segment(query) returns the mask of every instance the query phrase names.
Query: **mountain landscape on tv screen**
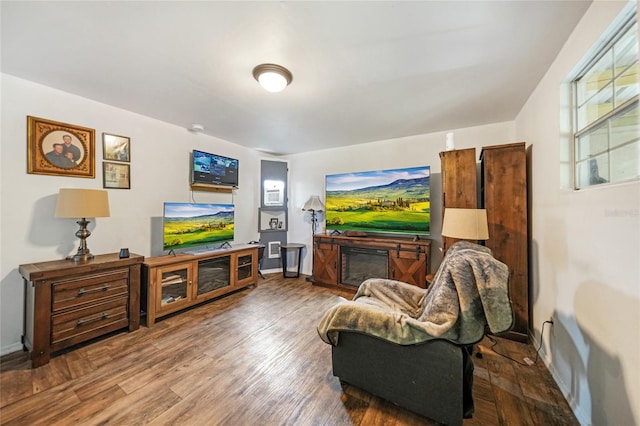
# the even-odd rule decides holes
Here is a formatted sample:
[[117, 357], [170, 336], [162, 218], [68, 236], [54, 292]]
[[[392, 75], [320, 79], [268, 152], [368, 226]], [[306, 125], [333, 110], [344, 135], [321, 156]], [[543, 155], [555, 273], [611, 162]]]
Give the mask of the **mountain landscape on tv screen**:
[[234, 211], [221, 211], [214, 214], [207, 214], [195, 216], [188, 216], [182, 217], [176, 216], [164, 218], [164, 246], [165, 250], [171, 249], [192, 247], [216, 243], [233, 240], [234, 236]]
[[327, 175], [326, 207], [326, 228], [334, 230], [347, 230], [374, 231], [412, 234], [417, 233], [424, 234], [430, 231], [430, 178], [427, 167], [426, 177], [422, 169], [419, 177], [392, 180], [392, 182], [378, 185], [367, 185], [367, 174], [362, 174], [362, 185], [357, 188], [332, 190], [332, 183], [340, 180], [343, 175]]

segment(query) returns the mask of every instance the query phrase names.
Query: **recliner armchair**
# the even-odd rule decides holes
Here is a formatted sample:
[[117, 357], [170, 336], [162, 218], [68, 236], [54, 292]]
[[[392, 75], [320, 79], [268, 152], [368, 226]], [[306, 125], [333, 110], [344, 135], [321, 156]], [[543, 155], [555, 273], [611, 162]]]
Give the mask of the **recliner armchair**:
[[332, 346], [333, 374], [342, 381], [358, 387], [416, 413], [450, 425], [461, 424], [464, 417], [469, 417], [473, 412], [472, 384], [473, 378], [473, 365], [468, 348], [483, 338], [487, 328], [494, 334], [508, 331], [513, 323], [513, 314], [508, 293], [508, 267], [495, 259], [488, 248], [461, 240], [450, 248], [437, 271], [428, 289], [422, 289], [402, 282], [385, 279], [369, 279], [362, 283], [352, 301], [344, 301], [329, 309], [324, 315], [318, 327], [319, 336]]

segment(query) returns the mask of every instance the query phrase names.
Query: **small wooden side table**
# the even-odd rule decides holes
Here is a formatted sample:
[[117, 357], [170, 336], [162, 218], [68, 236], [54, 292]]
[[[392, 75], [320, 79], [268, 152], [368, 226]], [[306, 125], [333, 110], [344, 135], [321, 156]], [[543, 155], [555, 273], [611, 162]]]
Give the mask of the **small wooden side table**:
[[[300, 276], [301, 260], [301, 256], [302, 250], [305, 246], [304, 244], [294, 243], [287, 244], [281, 244], [280, 246], [282, 263], [283, 273], [283, 278], [295, 278]], [[288, 266], [288, 256], [290, 252], [292, 255], [292, 264]], [[293, 266], [294, 270], [289, 270], [289, 266]]]

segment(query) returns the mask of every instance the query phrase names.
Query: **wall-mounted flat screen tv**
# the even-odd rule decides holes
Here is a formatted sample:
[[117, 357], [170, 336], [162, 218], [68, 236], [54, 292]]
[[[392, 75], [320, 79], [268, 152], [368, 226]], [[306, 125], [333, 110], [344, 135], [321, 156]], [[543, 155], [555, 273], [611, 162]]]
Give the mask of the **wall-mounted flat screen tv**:
[[234, 204], [183, 203], [168, 202], [164, 204], [163, 225], [163, 250], [168, 250], [206, 246], [213, 248], [217, 244], [232, 241], [234, 237]]
[[197, 150], [193, 150], [191, 158], [191, 184], [201, 184], [220, 185], [238, 187], [239, 165], [239, 160], [219, 155], [209, 153]]
[[326, 180], [325, 217], [327, 230], [376, 232], [408, 234], [430, 234], [430, 166], [327, 175]]

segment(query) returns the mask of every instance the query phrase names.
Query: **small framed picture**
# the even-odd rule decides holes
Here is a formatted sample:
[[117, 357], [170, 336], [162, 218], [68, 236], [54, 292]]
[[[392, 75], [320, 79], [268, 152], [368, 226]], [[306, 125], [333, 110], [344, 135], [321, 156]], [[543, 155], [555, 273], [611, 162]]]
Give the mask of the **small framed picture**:
[[124, 189], [130, 189], [130, 165], [121, 163], [103, 162], [103, 188]]
[[103, 133], [103, 160], [130, 162], [130, 138], [123, 136], [116, 135], [105, 133]]
[[39, 174], [74, 177], [95, 178], [95, 130], [79, 126], [35, 117], [27, 116], [27, 173], [32, 174]]

